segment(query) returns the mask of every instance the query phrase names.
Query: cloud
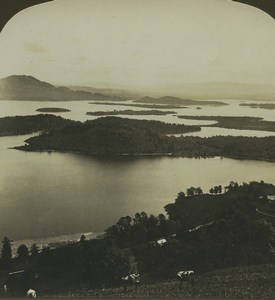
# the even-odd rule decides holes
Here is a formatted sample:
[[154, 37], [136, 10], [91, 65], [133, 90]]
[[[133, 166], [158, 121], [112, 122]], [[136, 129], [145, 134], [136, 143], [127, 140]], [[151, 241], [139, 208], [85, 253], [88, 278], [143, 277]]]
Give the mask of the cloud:
[[258, 9], [227, 0], [141, 0], [137, 1], [119, 0], [58, 0], [22, 11], [7, 24], [0, 37], [0, 78], [12, 73], [29, 74], [50, 82], [85, 82], [89, 81], [116, 82], [125, 85], [142, 86], [188, 82], [214, 81], [267, 84], [273, 84], [275, 71], [275, 21]]

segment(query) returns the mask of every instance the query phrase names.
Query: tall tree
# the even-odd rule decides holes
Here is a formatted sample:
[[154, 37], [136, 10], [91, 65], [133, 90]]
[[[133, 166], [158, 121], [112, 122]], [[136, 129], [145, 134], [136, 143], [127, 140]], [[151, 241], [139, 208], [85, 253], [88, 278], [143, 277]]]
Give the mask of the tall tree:
[[26, 245], [24, 244], [23, 244], [19, 246], [17, 250], [17, 252], [18, 258], [23, 259], [27, 258], [29, 254], [29, 251]]
[[5, 237], [2, 242], [1, 260], [1, 264], [4, 269], [9, 270], [11, 267], [12, 259], [11, 242], [7, 237]]
[[34, 244], [32, 244], [30, 251], [31, 255], [33, 256], [37, 256], [37, 255], [39, 252], [38, 248], [35, 242]]

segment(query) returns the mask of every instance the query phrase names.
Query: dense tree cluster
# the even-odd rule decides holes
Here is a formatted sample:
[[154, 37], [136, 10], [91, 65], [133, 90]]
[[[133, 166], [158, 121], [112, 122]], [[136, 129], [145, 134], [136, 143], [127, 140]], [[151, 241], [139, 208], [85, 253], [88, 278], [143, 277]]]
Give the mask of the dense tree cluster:
[[190, 126], [175, 124], [169, 124], [156, 121], [136, 120], [124, 119], [113, 117], [107, 117], [79, 124], [75, 124], [67, 126], [59, 130], [41, 134], [40, 136], [32, 138], [26, 141], [30, 144], [20, 149], [27, 150], [46, 150], [75, 151], [102, 155], [105, 154], [113, 155], [118, 154], [138, 154], [143, 153], [156, 154], [169, 153], [173, 152], [173, 141], [164, 134], [189, 132], [201, 130], [198, 126]]
[[8, 117], [0, 118], [0, 136], [18, 135], [34, 133], [34, 132], [45, 131], [57, 130], [64, 126], [71, 124], [77, 124], [77, 122], [69, 120], [59, 117], [53, 115], [45, 114], [38, 114], [40, 115], [26, 116], [22, 116]]
[[[32, 128], [32, 132], [51, 127], [56, 129], [41, 134], [26, 141], [28, 145], [16, 148], [29, 151], [46, 151], [50, 150], [63, 151], [74, 151], [98, 155], [145, 154], [170, 155], [189, 157], [212, 157], [217, 156], [233, 158], [262, 160], [275, 161], [275, 137], [266, 137], [262, 138], [250, 137], [216, 136], [208, 138], [203, 138], [192, 136], [179, 137], [167, 136], [167, 134], [172, 134], [197, 131], [201, 128], [197, 126], [188, 126], [176, 124], [168, 124], [156, 121], [136, 120], [125, 119], [114, 117], [108, 117], [82, 123], [65, 120], [61, 118], [46, 115], [35, 118], [45, 118], [46, 125], [42, 122], [39, 126], [33, 128], [31, 124], [27, 132]], [[18, 130], [22, 132], [21, 126], [19, 121]]]
[[120, 218], [117, 223], [106, 230], [108, 237], [114, 238], [117, 242], [119, 246], [126, 246], [138, 244], [155, 240], [161, 237], [169, 238], [176, 230], [176, 225], [173, 221], [168, 219], [162, 214], [158, 216], [148, 215], [144, 212], [136, 213], [134, 219], [129, 216]]
[[209, 193], [212, 194], [221, 194], [222, 192], [222, 187], [220, 184], [219, 186], [215, 186], [211, 188], [210, 187]]

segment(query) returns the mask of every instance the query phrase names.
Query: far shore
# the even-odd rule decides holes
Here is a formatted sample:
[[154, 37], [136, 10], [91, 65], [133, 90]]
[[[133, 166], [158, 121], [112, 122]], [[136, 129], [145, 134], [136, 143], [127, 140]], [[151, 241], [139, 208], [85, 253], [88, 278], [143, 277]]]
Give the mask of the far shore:
[[128, 109], [129, 110], [121, 110], [105, 111], [101, 111], [89, 112], [85, 113], [88, 115], [95, 116], [107, 116], [126, 115], [142, 115], [140, 116], [147, 115], [161, 115], [176, 114], [176, 112], [174, 111], [166, 111], [152, 110], [148, 110], [140, 111]]
[[102, 238], [104, 234], [103, 232], [98, 233], [90, 232], [83, 232], [81, 233], [76, 233], [60, 235], [54, 236], [42, 237], [30, 239], [26, 239], [16, 240], [12, 241], [11, 245], [12, 249], [12, 255], [15, 256], [17, 250], [20, 245], [24, 244], [30, 249], [31, 246], [35, 243], [39, 250], [43, 249], [43, 247], [50, 247], [50, 249], [56, 248], [61, 246], [65, 244], [78, 242], [83, 234], [87, 240], [96, 239]]

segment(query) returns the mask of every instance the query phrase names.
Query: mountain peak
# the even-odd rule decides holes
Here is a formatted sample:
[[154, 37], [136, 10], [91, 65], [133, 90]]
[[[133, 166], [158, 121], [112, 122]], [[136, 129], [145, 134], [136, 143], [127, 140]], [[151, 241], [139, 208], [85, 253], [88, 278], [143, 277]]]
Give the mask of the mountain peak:
[[99, 98], [102, 100], [123, 100], [118, 97], [114, 97], [108, 96], [101, 94], [97, 94], [91, 93], [87, 91], [78, 90], [74, 91], [66, 87], [56, 87], [53, 85], [46, 82], [41, 81], [36, 78], [32, 76], [26, 75], [13, 75], [0, 79], [0, 100], [21, 100], [44, 101], [59, 101], [82, 100], [98, 100]]
[[3, 82], [20, 82], [24, 83], [39, 84], [45, 84], [50, 85], [50, 84], [39, 80], [36, 78], [30, 75], [12, 75], [1, 79], [0, 81]]

